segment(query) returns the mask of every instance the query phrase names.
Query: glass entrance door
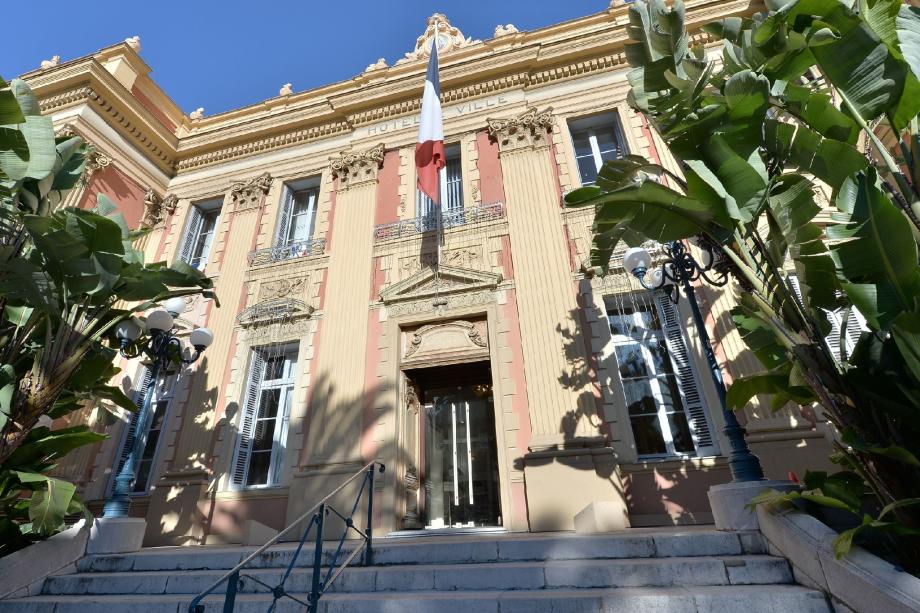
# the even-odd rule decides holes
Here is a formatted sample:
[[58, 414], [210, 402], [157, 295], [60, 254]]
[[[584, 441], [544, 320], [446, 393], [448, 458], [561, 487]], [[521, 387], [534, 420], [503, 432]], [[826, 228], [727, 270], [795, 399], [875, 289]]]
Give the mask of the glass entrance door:
[[429, 395], [432, 401], [424, 406], [424, 491], [425, 497], [424, 522], [428, 529], [501, 526], [498, 473], [493, 406], [490, 390], [486, 397], [479, 397], [470, 389], [461, 388], [453, 391], [438, 390]]

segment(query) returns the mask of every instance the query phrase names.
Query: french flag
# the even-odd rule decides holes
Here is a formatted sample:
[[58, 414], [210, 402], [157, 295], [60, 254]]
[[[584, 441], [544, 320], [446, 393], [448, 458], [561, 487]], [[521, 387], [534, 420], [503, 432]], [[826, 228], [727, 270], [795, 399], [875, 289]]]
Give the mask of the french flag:
[[440, 101], [440, 89], [438, 69], [438, 51], [435, 37], [433, 41], [424, 88], [418, 138], [415, 155], [417, 171], [417, 188], [428, 195], [436, 205], [440, 206], [439, 172], [445, 165], [445, 156], [443, 130], [443, 119]]

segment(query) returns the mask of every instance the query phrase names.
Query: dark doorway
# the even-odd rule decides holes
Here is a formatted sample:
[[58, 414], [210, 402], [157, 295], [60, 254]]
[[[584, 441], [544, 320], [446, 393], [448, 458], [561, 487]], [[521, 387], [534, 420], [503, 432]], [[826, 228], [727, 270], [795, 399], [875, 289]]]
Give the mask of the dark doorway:
[[422, 406], [419, 415], [420, 450], [422, 455], [420, 463], [421, 489], [421, 520], [426, 529], [498, 526], [502, 525], [492, 380], [489, 362], [482, 361], [456, 365], [415, 369], [406, 373], [418, 387]]

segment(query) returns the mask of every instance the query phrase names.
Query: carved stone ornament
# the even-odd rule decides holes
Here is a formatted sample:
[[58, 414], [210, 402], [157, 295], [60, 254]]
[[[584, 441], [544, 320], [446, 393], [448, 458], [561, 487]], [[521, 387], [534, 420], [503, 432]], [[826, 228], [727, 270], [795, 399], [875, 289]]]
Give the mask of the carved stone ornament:
[[428, 298], [440, 298], [454, 294], [476, 292], [483, 290], [494, 290], [501, 281], [501, 275], [492, 273], [451, 266], [442, 264], [438, 273], [431, 269], [422, 270], [397, 283], [391, 285], [381, 292], [381, 300], [388, 305], [395, 303]]
[[165, 212], [167, 216], [168, 215], [172, 215], [177, 210], [178, 204], [179, 199], [177, 195], [170, 193], [165, 195], [161, 204], [161, 211]]
[[517, 28], [512, 24], [502, 25], [500, 24], [495, 27], [494, 33], [494, 37], [496, 38], [507, 35], [517, 33], [519, 32]]
[[548, 132], [552, 129], [554, 121], [551, 107], [539, 112], [536, 107], [530, 107], [522, 114], [514, 118], [502, 119], [487, 119], [487, 128], [489, 136], [498, 143], [500, 152], [507, 152], [522, 149], [531, 149], [549, 145]]
[[49, 60], [43, 60], [40, 65], [41, 70], [46, 70], [55, 67], [59, 64], [60, 60], [60, 55], [55, 55]]
[[464, 358], [488, 353], [488, 343], [485, 336], [485, 323], [481, 321], [477, 324], [462, 320], [455, 320], [422, 326], [409, 336], [404, 355], [404, 360], [436, 360]]
[[428, 58], [430, 54], [432, 41], [435, 35], [435, 25], [438, 29], [437, 38], [439, 56], [456, 49], [465, 47], [482, 42], [465, 36], [459, 29], [451, 25], [446, 16], [440, 13], [435, 13], [428, 19], [426, 31], [417, 38], [414, 50], [408, 53], [401, 59], [396, 62], [398, 64], [409, 61], [424, 59]]
[[305, 276], [288, 279], [284, 278], [261, 282], [259, 293], [259, 301], [290, 297], [300, 298], [305, 295], [308, 284], [309, 278]]
[[84, 171], [80, 181], [85, 185], [88, 184], [91, 178], [92, 174], [98, 170], [108, 167], [112, 162], [111, 158], [97, 149], [91, 148], [87, 154], [85, 160]]
[[[481, 263], [480, 250], [472, 248], [457, 248], [444, 251], [442, 255], [442, 261], [449, 266], [474, 270], [479, 269]], [[425, 252], [419, 255], [399, 259], [399, 268], [403, 276], [416, 273], [422, 269], [434, 266], [437, 262], [437, 252]]]
[[365, 72], [387, 68], [387, 64], [385, 58], [381, 57], [374, 63], [369, 64], [365, 70]]
[[344, 152], [338, 157], [330, 158], [330, 167], [332, 174], [339, 179], [338, 190], [341, 191], [361, 185], [371, 183], [376, 183], [378, 172], [384, 158], [384, 144], [381, 143], [367, 150], [351, 152]]
[[81, 136], [76, 131], [73, 125], [69, 123], [64, 123], [55, 133], [55, 137], [68, 137]]
[[144, 198], [144, 202], [145, 210], [142, 222], [143, 227], [152, 228], [158, 225], [162, 222], [162, 200], [158, 194], [151, 188], [146, 191]]
[[291, 298], [282, 298], [262, 301], [241, 311], [236, 319], [238, 325], [243, 327], [264, 326], [275, 324], [283, 324], [312, 315], [315, 308], [303, 301]]
[[235, 211], [241, 211], [258, 208], [261, 204], [264, 197], [270, 189], [273, 179], [268, 172], [264, 172], [258, 176], [243, 182], [236, 182], [231, 185], [230, 192], [230, 197]]

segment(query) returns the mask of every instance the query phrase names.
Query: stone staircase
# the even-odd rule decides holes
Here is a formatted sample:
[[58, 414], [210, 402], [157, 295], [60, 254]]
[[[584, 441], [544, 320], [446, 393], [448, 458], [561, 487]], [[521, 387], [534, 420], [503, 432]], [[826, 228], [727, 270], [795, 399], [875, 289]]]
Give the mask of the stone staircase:
[[[613, 534], [586, 536], [567, 534], [501, 534], [379, 539], [375, 542], [376, 566], [348, 568], [319, 603], [321, 613], [454, 613], [541, 613], [624, 612], [635, 613], [758, 613], [763, 612], [832, 613], [824, 594], [795, 584], [787, 560], [768, 555], [759, 533], [731, 533], [694, 529], [635, 529]], [[185, 613], [191, 599], [251, 552], [254, 547], [157, 547], [130, 554], [89, 556], [79, 561], [75, 573], [47, 577], [39, 596], [0, 601], [0, 613], [162, 613]], [[294, 545], [284, 543], [265, 552], [243, 574], [236, 609], [239, 613], [266, 612], [271, 604], [270, 590], [261, 584], [276, 585], [293, 553]], [[306, 602], [311, 579], [312, 552], [305, 550], [287, 583], [287, 590]], [[274, 610], [278, 613], [306, 610], [301, 604], [282, 598]], [[205, 601], [207, 611], [222, 611], [222, 593]], [[325, 551], [326, 563], [331, 559], [331, 549]]]

